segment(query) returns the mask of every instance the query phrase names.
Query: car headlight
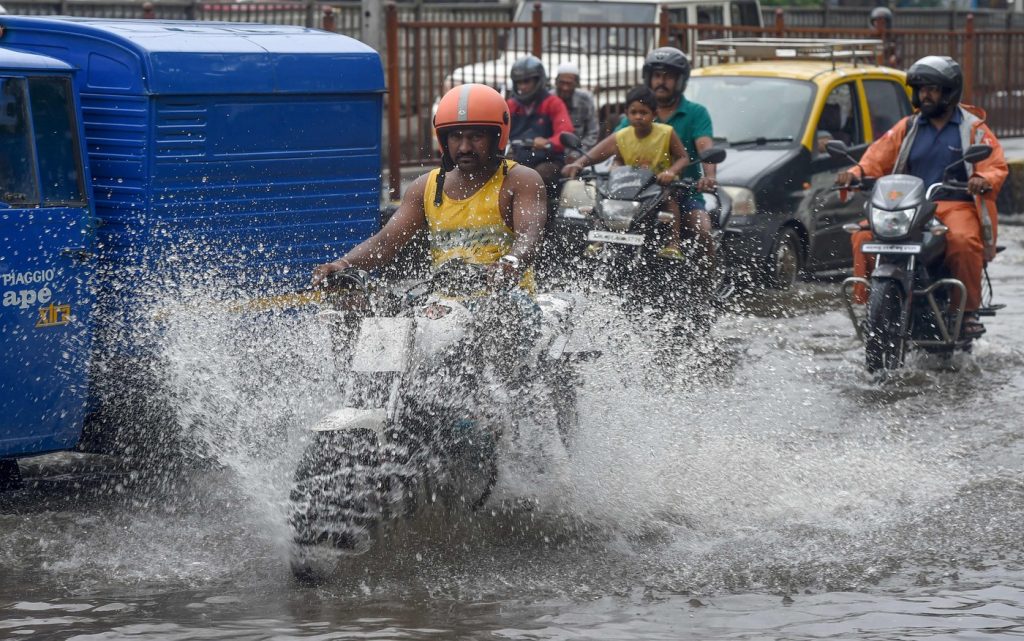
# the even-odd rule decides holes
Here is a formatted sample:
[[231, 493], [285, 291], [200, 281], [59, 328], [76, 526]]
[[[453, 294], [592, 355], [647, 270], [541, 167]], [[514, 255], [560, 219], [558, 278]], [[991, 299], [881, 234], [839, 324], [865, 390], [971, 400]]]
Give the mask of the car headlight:
[[618, 200], [607, 199], [599, 202], [599, 214], [602, 220], [614, 231], [627, 231], [635, 215], [640, 209], [640, 203], [636, 201]]
[[736, 186], [723, 185], [719, 188], [724, 191], [730, 198], [732, 202], [732, 212], [733, 220], [736, 221], [737, 217], [752, 216], [757, 213], [757, 206], [754, 194], [750, 189]]
[[872, 227], [875, 234], [880, 237], [898, 237], [905, 236], [909, 231], [915, 210], [914, 208], [893, 211], [872, 207], [871, 210], [871, 217]]

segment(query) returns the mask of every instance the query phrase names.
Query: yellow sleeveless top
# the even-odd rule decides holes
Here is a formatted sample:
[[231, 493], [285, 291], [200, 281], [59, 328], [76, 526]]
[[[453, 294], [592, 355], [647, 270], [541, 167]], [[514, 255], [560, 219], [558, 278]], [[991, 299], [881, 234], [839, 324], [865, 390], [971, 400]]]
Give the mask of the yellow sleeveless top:
[[[442, 193], [442, 203], [439, 207], [434, 205], [438, 169], [434, 169], [428, 177], [423, 201], [428, 229], [432, 260], [435, 267], [449, 260], [458, 258], [474, 264], [492, 264], [511, 251], [515, 238], [515, 232], [507, 226], [501, 214], [500, 203], [500, 192], [507, 172], [499, 167], [492, 177], [478, 190], [466, 199], [454, 199]], [[533, 291], [532, 270], [527, 270], [520, 284], [526, 291]], [[509, 171], [516, 163], [506, 160]]]
[[626, 127], [615, 133], [618, 152], [626, 166], [645, 168], [657, 174], [667, 170], [672, 164], [670, 146], [673, 129], [670, 125], [659, 123], [653, 123], [653, 128], [650, 134], [642, 139], [637, 137], [632, 126]]

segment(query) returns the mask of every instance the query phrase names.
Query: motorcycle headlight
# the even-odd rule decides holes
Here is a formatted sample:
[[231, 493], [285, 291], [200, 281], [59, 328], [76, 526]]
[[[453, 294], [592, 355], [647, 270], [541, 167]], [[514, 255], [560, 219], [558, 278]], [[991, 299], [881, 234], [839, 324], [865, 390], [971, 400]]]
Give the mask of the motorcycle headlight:
[[752, 216], [757, 213], [757, 206], [754, 194], [751, 189], [735, 186], [723, 185], [719, 188], [728, 195], [732, 202], [732, 213], [733, 221], [740, 223], [742, 218]]
[[612, 231], [626, 231], [630, 226], [634, 217], [640, 210], [640, 203], [636, 201], [616, 200], [608, 200], [600, 201], [599, 212], [599, 216]]
[[886, 238], [902, 237], [908, 234], [915, 210], [914, 208], [893, 211], [872, 207], [871, 212], [872, 227], [876, 236]]

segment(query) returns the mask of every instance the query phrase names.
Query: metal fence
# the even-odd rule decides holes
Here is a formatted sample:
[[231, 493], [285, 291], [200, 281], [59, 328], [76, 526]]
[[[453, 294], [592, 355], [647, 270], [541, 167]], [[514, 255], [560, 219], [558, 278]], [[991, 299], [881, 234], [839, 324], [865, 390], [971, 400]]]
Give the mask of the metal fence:
[[[905, 65], [925, 55], [949, 55], [960, 61], [965, 71], [965, 99], [987, 109], [989, 123], [999, 136], [1024, 136], [1024, 30], [977, 30], [970, 16], [961, 30], [921, 30], [903, 29], [884, 32], [869, 29], [793, 26], [786, 22], [784, 12], [773, 15], [773, 23], [763, 28], [713, 25], [669, 24], [665, 15], [659, 24], [596, 24], [543, 22], [539, 11], [535, 11], [532, 22], [490, 21], [471, 23], [452, 21], [402, 21], [396, 9], [387, 12], [388, 163], [396, 191], [400, 167], [436, 162], [431, 123], [432, 104], [453, 84], [475, 81], [502, 87], [513, 58], [530, 53], [541, 56], [550, 67], [566, 55], [585, 57], [599, 68], [588, 70], [592, 77], [599, 76], [598, 103], [606, 122], [616, 118], [623, 90], [640, 82], [643, 55], [654, 46], [672, 44], [692, 52], [696, 41], [710, 38], [764, 36], [792, 38], [881, 38]], [[716, 61], [694, 58], [697, 66]]]
[[[991, 9], [973, 9], [969, 12], [952, 8], [909, 8], [893, 8], [894, 20], [893, 27], [899, 29], [952, 30], [965, 28], [968, 13], [973, 15], [976, 27], [980, 29], [1024, 29], [1024, 13]], [[868, 19], [872, 7], [829, 7], [826, 2], [824, 7], [762, 7], [764, 24], [774, 24], [776, 10], [781, 9], [784, 13], [786, 24], [798, 27], [831, 27], [861, 29], [870, 27]]]

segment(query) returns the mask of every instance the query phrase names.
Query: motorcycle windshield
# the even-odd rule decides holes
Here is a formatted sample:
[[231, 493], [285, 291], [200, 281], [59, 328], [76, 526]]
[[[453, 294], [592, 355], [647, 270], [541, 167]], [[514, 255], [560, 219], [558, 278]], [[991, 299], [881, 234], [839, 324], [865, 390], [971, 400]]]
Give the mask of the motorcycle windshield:
[[616, 167], [609, 173], [607, 188], [608, 197], [617, 200], [639, 200], [642, 193], [653, 185], [655, 176], [652, 172], [646, 169], [631, 167]]
[[920, 178], [908, 175], [895, 174], [880, 178], [875, 184], [871, 197], [871, 203], [873, 207], [889, 211], [902, 210], [918, 207], [924, 201], [925, 185]]

